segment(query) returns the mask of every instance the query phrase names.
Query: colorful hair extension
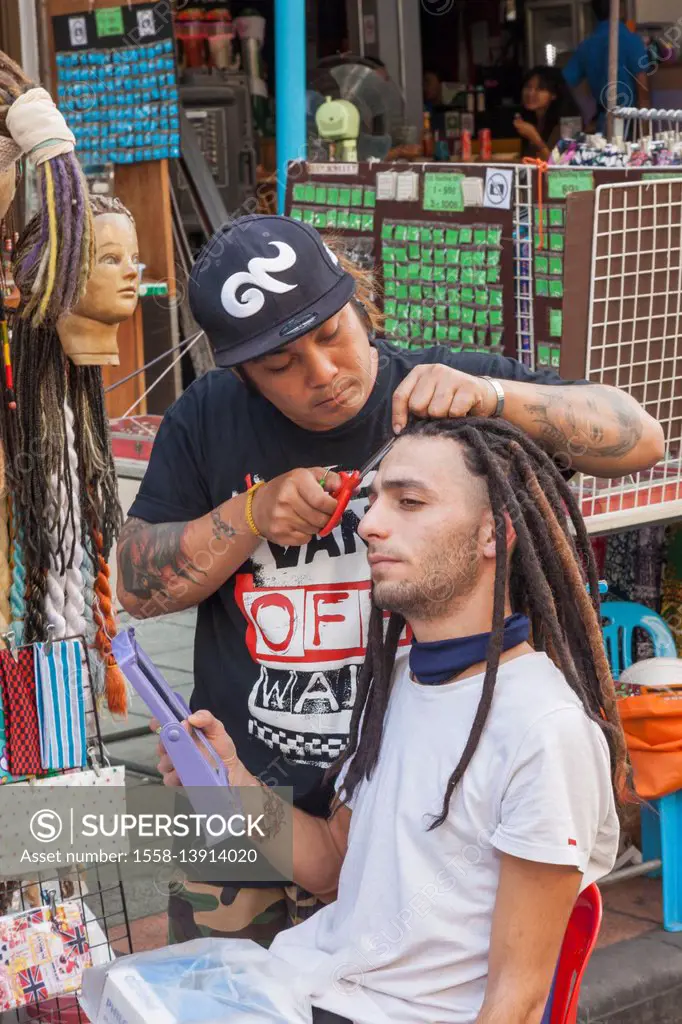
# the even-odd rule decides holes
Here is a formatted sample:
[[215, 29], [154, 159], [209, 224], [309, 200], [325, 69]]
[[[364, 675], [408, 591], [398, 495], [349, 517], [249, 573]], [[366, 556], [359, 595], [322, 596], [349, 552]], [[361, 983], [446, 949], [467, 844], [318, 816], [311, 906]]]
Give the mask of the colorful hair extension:
[[11, 556], [10, 560], [11, 570], [10, 604], [11, 620], [11, 628], [15, 635], [17, 644], [22, 645], [24, 637], [24, 622], [26, 611], [26, 573], [23, 560], [23, 539], [21, 530], [17, 528], [14, 515], [11, 513]]
[[51, 501], [50, 553], [46, 577], [46, 588], [44, 610], [47, 623], [55, 629], [55, 639], [63, 639], [66, 635], [65, 602], [66, 604], [65, 588], [64, 553], [60, 543], [61, 522], [64, 511], [62, 499], [64, 497], [58, 473], [50, 473], [48, 491]]
[[[71, 151], [54, 156], [37, 166], [40, 190], [42, 198], [39, 235], [33, 241], [30, 251], [25, 254], [24, 274], [35, 273], [35, 268], [43, 267], [45, 276], [39, 273], [40, 282], [37, 293], [24, 306], [23, 313], [36, 326], [41, 323], [55, 323], [59, 315], [73, 307], [83, 293], [94, 259], [94, 242], [92, 228], [92, 212], [87, 201], [87, 184], [75, 154]], [[12, 133], [8, 125], [8, 115], [14, 103], [35, 87], [16, 63], [0, 50], [0, 136], [12, 139]], [[12, 126], [16, 133], [18, 122]]]
[[84, 583], [81, 569], [84, 555], [82, 539], [82, 527], [79, 471], [74, 428], [74, 415], [67, 397], [65, 404], [66, 442], [68, 455], [71, 498], [71, 512], [67, 517], [67, 524], [63, 544], [64, 550], [68, 551], [73, 543], [71, 564], [67, 565], [65, 590], [66, 596], [66, 616], [69, 635], [84, 635], [86, 628], [84, 594]]
[[46, 185], [47, 207], [49, 242], [47, 269], [47, 278], [38, 307], [37, 322], [41, 322], [44, 318], [50, 303], [54, 290], [56, 276], [58, 252], [57, 218], [56, 211], [55, 182], [50, 163], [46, 162], [44, 170]]
[[106, 666], [96, 646], [96, 638], [99, 624], [95, 621], [94, 610], [96, 603], [94, 563], [91, 538], [85, 536], [83, 546], [83, 559], [81, 569], [83, 581], [84, 613], [86, 624], [85, 637], [90, 657], [91, 681], [95, 701], [99, 702], [105, 693], [105, 680]]
[[[102, 556], [107, 559], [122, 521], [104, 399], [100, 366], [75, 366], [64, 354], [55, 326], [48, 322], [37, 326], [24, 315], [28, 303], [35, 298], [41, 260], [30, 257], [42, 237], [45, 219], [37, 216], [27, 226], [17, 244], [14, 276], [21, 295], [19, 313], [13, 325], [12, 351], [17, 410], [10, 416], [6, 402], [0, 410], [7, 453], [8, 486], [12, 494], [15, 536], [21, 538], [13, 570], [13, 621], [23, 620], [25, 643], [45, 639], [48, 619], [60, 630], [96, 635], [94, 612], [90, 624], [80, 599], [95, 602], [94, 573], [89, 595], [83, 577], [86, 554], [82, 546], [90, 531], [83, 524], [94, 524], [102, 535]], [[77, 260], [68, 265], [57, 259], [56, 290], [76, 292], [84, 268]], [[84, 200], [63, 165], [54, 176], [57, 193], [82, 209]], [[72, 219], [71, 247], [91, 248], [95, 239], [84, 216]], [[106, 197], [93, 197], [88, 206], [93, 213], [131, 214], [117, 201]], [[56, 205], [58, 227], [68, 242], [68, 228], [62, 229], [61, 207]]]
[[83, 594], [83, 576], [81, 570], [83, 559], [80, 488], [74, 426], [74, 414], [66, 397], [62, 412], [65, 417], [65, 438], [67, 458], [66, 474], [60, 478], [57, 474], [50, 474], [50, 495], [56, 511], [51, 532], [50, 566], [47, 575], [47, 597], [45, 608], [49, 622], [55, 628], [55, 640], [68, 636], [85, 636], [85, 602]]
[[10, 544], [9, 504], [6, 493], [0, 499], [0, 634], [8, 631], [10, 627], [11, 615], [9, 598], [11, 585]]
[[95, 581], [95, 591], [97, 599], [93, 611], [98, 627], [96, 638], [96, 646], [106, 666], [105, 692], [107, 705], [112, 714], [125, 714], [127, 710], [127, 683], [112, 654], [111, 639], [117, 634], [111, 589], [109, 581], [110, 575], [109, 567], [102, 553], [103, 539], [100, 531], [96, 529], [93, 533], [97, 563], [97, 573]]

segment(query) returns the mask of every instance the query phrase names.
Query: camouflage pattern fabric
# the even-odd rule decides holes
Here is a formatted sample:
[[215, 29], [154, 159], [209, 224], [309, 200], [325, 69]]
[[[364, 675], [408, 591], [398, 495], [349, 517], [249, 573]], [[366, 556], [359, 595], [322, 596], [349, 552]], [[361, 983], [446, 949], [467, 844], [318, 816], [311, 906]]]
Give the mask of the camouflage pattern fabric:
[[314, 896], [296, 886], [264, 888], [241, 888], [234, 885], [185, 882], [180, 890], [170, 895], [168, 907], [168, 944], [175, 944], [202, 937], [226, 937], [252, 939], [267, 948], [277, 933], [312, 916], [324, 904]]

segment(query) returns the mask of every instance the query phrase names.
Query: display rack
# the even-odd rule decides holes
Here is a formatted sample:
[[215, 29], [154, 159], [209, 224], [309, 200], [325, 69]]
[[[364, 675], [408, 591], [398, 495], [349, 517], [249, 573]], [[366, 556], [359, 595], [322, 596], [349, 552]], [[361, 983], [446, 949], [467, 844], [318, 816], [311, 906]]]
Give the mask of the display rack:
[[[571, 350], [566, 369], [580, 372], [593, 381], [616, 386], [633, 395], [663, 426], [666, 442], [665, 458], [653, 468], [616, 481], [581, 477], [579, 495], [584, 515], [593, 531], [613, 530], [682, 517], [682, 398], [678, 383], [682, 378], [682, 178], [601, 185], [592, 193], [570, 198], [567, 221], [567, 274], [576, 273], [577, 285], [565, 326], [564, 345]], [[582, 284], [588, 288], [580, 295]]]
[[678, 109], [644, 108], [616, 107], [613, 112], [614, 116], [614, 134], [616, 139], [621, 138], [626, 141], [636, 141], [640, 139], [655, 136], [663, 137], [665, 135], [672, 140], [679, 142], [682, 138], [682, 110]]
[[[81, 865], [76, 864], [57, 870], [36, 870], [29, 879], [13, 881], [3, 877], [0, 881], [0, 915], [12, 914], [33, 910], [51, 903], [75, 903], [80, 911], [85, 927], [85, 935], [93, 965], [109, 962], [114, 956], [132, 952], [131, 932], [123, 886], [116, 866]], [[84, 637], [69, 637], [65, 640], [80, 640], [84, 695], [84, 712], [88, 765], [81, 769], [50, 770], [40, 777], [45, 785], [68, 784], [63, 780], [70, 775], [77, 776], [83, 771], [94, 771], [96, 775], [109, 769], [101, 734], [99, 719], [93, 694], [87, 646]], [[89, 1024], [80, 1008], [75, 994], [64, 994], [28, 1004], [0, 1015], [4, 1021], [24, 1022], [28, 1020], [48, 1022], [52, 1024]], [[34, 783], [35, 779], [24, 776], [8, 777], [3, 768], [0, 784], [2, 788]]]
[[[381, 307], [386, 315], [386, 336], [400, 347], [419, 348], [441, 343], [457, 349], [499, 352], [532, 361], [533, 328], [530, 318], [529, 252], [531, 213], [532, 169], [513, 165], [425, 164], [398, 164], [374, 162], [357, 164], [296, 164], [287, 181], [286, 213], [339, 239], [346, 251], [362, 265], [373, 268]], [[497, 190], [489, 188], [490, 170], [498, 179]]]
[[[301, 164], [294, 165], [287, 184], [287, 212], [340, 239], [363, 264], [374, 266], [378, 302], [386, 316], [386, 334], [396, 345], [417, 349], [441, 342], [455, 350], [480, 349], [513, 355], [532, 368], [553, 367], [567, 380], [585, 379], [614, 384], [634, 395], [664, 426], [667, 445], [666, 459], [654, 469], [625, 480], [606, 481], [583, 477], [575, 482], [590, 532], [601, 533], [682, 515], [682, 399], [674, 396], [674, 379], [682, 377], [680, 247], [681, 181], [664, 168], [590, 168], [452, 164]], [[445, 280], [448, 329], [442, 330], [442, 282], [423, 282], [424, 246], [442, 245], [448, 270], [448, 235], [461, 246], [461, 228], [500, 225], [500, 280], [490, 287], [502, 288], [502, 339], [488, 323], [485, 337], [464, 335], [458, 317], [470, 300], [466, 282]], [[508, 208], [492, 209], [491, 176], [507, 173], [511, 191]], [[391, 264], [402, 263], [407, 295], [396, 295]], [[446, 207], [428, 211], [429, 175]], [[482, 234], [463, 243], [481, 256], [490, 241]], [[396, 246], [396, 224], [403, 229], [398, 244], [407, 251], [386, 259], [386, 247]], [[398, 175], [394, 194], [387, 198], [384, 173]], [[488, 295], [480, 303], [474, 292], [474, 332], [476, 311], [490, 306]], [[666, 303], [664, 311], [650, 308], [652, 303]], [[437, 178], [450, 175], [452, 188]], [[459, 289], [458, 299], [450, 295], [450, 288]], [[626, 290], [636, 283], [632, 297]]]
[[[285, 212], [337, 238], [358, 262], [374, 269], [379, 304], [383, 311], [387, 300], [392, 311], [394, 298], [402, 298], [404, 317], [397, 318], [389, 311], [386, 335], [397, 345], [417, 348], [440, 342], [456, 349], [499, 351], [516, 357], [530, 368], [562, 369], [565, 358], [564, 325], [566, 290], [571, 288], [571, 278], [566, 272], [566, 199], [578, 191], [593, 192], [597, 184], [654, 178], [661, 172], [644, 169], [587, 169], [552, 167], [542, 170], [533, 165], [445, 163], [395, 164], [377, 162], [353, 164], [319, 164], [303, 162], [291, 165], [287, 183]], [[487, 295], [450, 299], [450, 291], [467, 285], [460, 279], [447, 283], [447, 330], [436, 331], [440, 321], [412, 315], [409, 287], [422, 284], [420, 300], [426, 311], [443, 303], [429, 282], [408, 280], [408, 296], [396, 296], [384, 263], [385, 223], [420, 227], [439, 224], [445, 229], [498, 223], [502, 229], [500, 286], [503, 290], [503, 339], [493, 332], [495, 323], [484, 338], [478, 335], [475, 322], [473, 339], [468, 324], [450, 317], [450, 313], [463, 312], [471, 302], [475, 315], [482, 310], [490, 317], [493, 307]], [[429, 182], [450, 181], [453, 188], [441, 187], [440, 210], [428, 209]], [[397, 179], [393, 198], [386, 198], [385, 178], [391, 174]]]
[[527, 366], [535, 366], [535, 332], [532, 300], [534, 283], [533, 262], [531, 258], [532, 236], [532, 220], [534, 173], [530, 167], [524, 166], [514, 166], [515, 186], [513, 197], [514, 225], [514, 246], [513, 250], [514, 270], [514, 294], [516, 313], [516, 357]]

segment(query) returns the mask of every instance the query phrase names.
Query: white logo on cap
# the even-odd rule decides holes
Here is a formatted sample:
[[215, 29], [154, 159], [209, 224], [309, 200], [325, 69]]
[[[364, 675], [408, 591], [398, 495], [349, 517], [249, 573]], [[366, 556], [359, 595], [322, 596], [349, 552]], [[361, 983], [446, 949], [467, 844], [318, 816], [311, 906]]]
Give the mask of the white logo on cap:
[[[278, 255], [272, 258], [262, 257], [254, 257], [248, 261], [248, 272], [238, 272], [230, 276], [225, 282], [221, 291], [221, 302], [227, 313], [238, 318], [246, 318], [256, 314], [262, 309], [265, 301], [264, 291], [278, 294], [282, 294], [295, 289], [299, 285], [281, 282], [272, 277], [270, 273], [277, 273], [290, 269], [296, 263], [297, 257], [295, 250], [287, 243], [276, 241], [267, 243], [278, 248]], [[259, 287], [250, 288], [237, 298], [238, 287], [251, 283]]]
[[334, 264], [338, 266], [339, 262], [337, 257], [335, 253], [323, 242], [324, 247], [327, 253]]

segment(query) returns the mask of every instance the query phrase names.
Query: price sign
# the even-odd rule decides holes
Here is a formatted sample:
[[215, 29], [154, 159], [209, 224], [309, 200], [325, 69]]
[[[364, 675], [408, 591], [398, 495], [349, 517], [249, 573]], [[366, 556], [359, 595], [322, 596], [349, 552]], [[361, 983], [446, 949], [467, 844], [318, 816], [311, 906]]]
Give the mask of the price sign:
[[424, 174], [424, 194], [423, 207], [424, 211], [449, 212], [463, 212], [464, 204], [462, 188], [462, 181], [463, 175], [451, 173], [428, 173]]
[[96, 9], [94, 10], [97, 34], [98, 38], [113, 36], [124, 35], [124, 30], [123, 15], [120, 7]]
[[547, 179], [548, 185], [548, 195], [550, 199], [565, 199], [568, 194], [579, 191], [590, 191], [594, 189], [594, 177], [592, 172], [587, 170], [577, 170], [555, 171], [549, 170]]

